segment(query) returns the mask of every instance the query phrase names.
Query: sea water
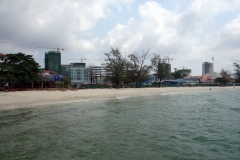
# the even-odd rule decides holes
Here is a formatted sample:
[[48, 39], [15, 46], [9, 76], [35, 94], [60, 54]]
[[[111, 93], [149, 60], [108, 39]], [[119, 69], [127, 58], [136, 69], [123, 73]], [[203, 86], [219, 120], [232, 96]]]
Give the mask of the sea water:
[[86, 101], [64, 103], [18, 109], [4, 110], [0, 111], [0, 160], [6, 160], [23, 159], [27, 160], [38, 159], [46, 160], [61, 159], [65, 160], [69, 159], [113, 160], [133, 160], [184, 159], [221, 159], [225, 160], [236, 159], [240, 160], [240, 91], [236, 89], [216, 91], [214, 89], [198, 92], [192, 92], [156, 95], [146, 95], [138, 97], [120, 97], [112, 99], [98, 99]]

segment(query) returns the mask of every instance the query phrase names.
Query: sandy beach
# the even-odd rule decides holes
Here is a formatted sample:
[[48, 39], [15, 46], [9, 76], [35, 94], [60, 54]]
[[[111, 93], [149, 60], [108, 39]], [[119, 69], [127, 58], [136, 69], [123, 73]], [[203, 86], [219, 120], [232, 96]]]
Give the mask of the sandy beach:
[[86, 89], [74, 91], [69, 90], [67, 91], [49, 91], [45, 90], [41, 91], [28, 91], [6, 92], [0, 92], [0, 109], [8, 109], [15, 108], [28, 107], [53, 103], [60, 103], [65, 101], [84, 100], [104, 98], [113, 98], [127, 96], [131, 97], [136, 96], [149, 95], [153, 95], [166, 94], [178, 92], [185, 92], [206, 91], [223, 90], [236, 89], [240, 90], [240, 86], [234, 87], [236, 88], [230, 87], [181, 87], [153, 88], [133, 88], [111, 89]]

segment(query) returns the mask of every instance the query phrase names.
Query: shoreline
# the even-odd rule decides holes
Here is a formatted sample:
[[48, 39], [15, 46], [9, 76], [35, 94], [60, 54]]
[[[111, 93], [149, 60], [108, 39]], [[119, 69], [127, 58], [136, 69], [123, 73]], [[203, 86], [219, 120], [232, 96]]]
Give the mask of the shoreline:
[[175, 87], [153, 88], [131, 88], [109, 89], [84, 89], [73, 91], [70, 90], [66, 91], [49, 91], [45, 90], [39, 91], [28, 91], [6, 92], [0, 92], [0, 110], [20, 108], [31, 107], [36, 106], [40, 106], [44, 105], [70, 102], [79, 101], [98, 99], [116, 98], [121, 97], [130, 97], [158, 95], [162, 95], [174, 93], [201, 91], [222, 90], [227, 90], [234, 89], [240, 90], [240, 86], [235, 86], [235, 88], [233, 86], [229, 87]]

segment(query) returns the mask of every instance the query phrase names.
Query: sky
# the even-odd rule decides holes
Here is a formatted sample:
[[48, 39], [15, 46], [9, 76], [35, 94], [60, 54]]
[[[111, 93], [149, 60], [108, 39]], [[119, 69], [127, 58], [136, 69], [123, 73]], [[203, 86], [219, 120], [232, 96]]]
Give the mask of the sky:
[[172, 69], [175, 68], [181, 69], [185, 67], [192, 70], [192, 76], [202, 75], [202, 62], [212, 62], [212, 57], [214, 57], [214, 72], [220, 72], [221, 68], [233, 72], [233, 63], [240, 63], [240, 0], [132, 0], [0, 0], [0, 42], [8, 42], [6, 43], [0, 43], [0, 52], [5, 54], [21, 52], [33, 56], [35, 60], [44, 68], [44, 57], [46, 52], [58, 46], [66, 50], [61, 50], [62, 64], [67, 64], [75, 62], [80, 62], [81, 57], [84, 58], [87, 65], [101, 65], [104, 61], [105, 57], [104, 53], [110, 53], [111, 47], [119, 49], [124, 56], [137, 52], [139, 54], [150, 49], [146, 59], [146, 64], [150, 64], [150, 59], [153, 58], [153, 54], [158, 54], [162, 57], [169, 56]]

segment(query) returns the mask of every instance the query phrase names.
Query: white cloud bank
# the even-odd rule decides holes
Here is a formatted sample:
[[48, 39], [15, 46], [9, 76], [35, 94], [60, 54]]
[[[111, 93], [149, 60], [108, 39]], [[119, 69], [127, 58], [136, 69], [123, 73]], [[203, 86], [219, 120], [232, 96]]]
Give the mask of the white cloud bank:
[[[95, 34], [93, 38], [88, 39], [79, 37], [78, 32], [84, 33], [97, 28], [100, 20], [105, 20], [112, 16], [115, 18], [116, 13], [126, 12], [124, 8], [130, 8], [134, 4], [134, 0], [103, 0], [79, 1], [75, 0], [61, 1], [51, 1], [45, 0], [37, 1], [23, 0], [19, 1], [9, 0], [0, 0], [0, 17], [2, 20], [0, 27], [0, 41], [8, 41], [7, 45], [0, 44], [3, 53], [16, 52], [21, 51], [30, 54], [34, 54], [37, 61], [41, 64], [44, 57], [43, 52], [46, 51], [37, 49], [34, 47], [56, 47], [57, 44], [66, 49], [63, 53], [63, 63], [70, 63], [65, 60], [69, 57], [74, 58], [85, 57], [88, 63], [99, 65], [104, 61], [104, 53], [110, 51], [110, 47], [119, 47], [122, 52], [129, 54], [135, 51], [150, 49], [150, 53], [156, 53], [162, 56], [168, 55], [174, 59], [171, 63], [173, 68], [183, 66], [191, 68], [194, 75], [201, 74], [201, 64], [205, 61], [210, 61], [213, 56], [215, 57], [215, 70], [219, 72], [221, 68], [229, 69], [234, 61], [240, 63], [240, 16], [236, 17], [232, 19], [226, 24], [218, 26], [221, 15], [232, 13], [236, 13], [240, 15], [240, 1], [232, 0], [220, 0], [216, 1], [202, 0], [198, 0], [190, 1], [185, 10], [180, 13], [174, 10], [172, 11], [163, 7], [160, 2], [154, 1], [147, 1], [138, 7], [138, 17], [129, 13], [131, 15], [125, 24], [118, 23], [114, 28], [106, 33], [104, 39]], [[149, 53], [148, 60], [152, 57]]]

